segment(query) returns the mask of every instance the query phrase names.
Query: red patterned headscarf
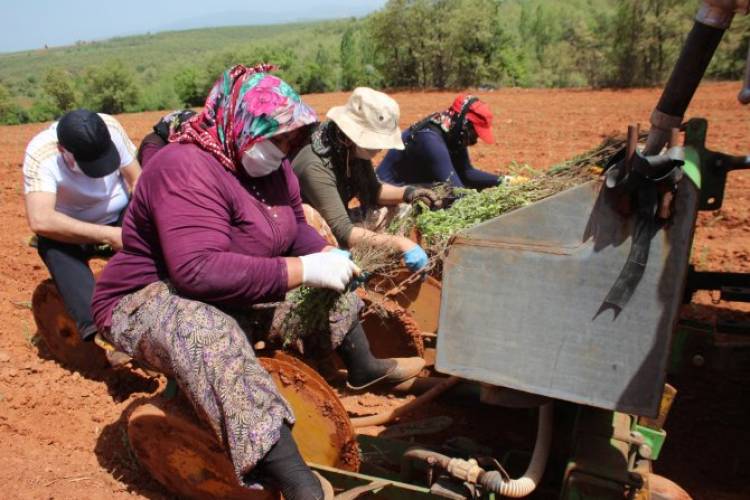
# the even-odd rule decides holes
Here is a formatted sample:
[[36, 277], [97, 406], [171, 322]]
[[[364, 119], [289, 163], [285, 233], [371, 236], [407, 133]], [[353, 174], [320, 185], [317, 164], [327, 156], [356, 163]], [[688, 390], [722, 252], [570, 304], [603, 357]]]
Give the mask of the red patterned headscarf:
[[177, 133], [170, 136], [170, 142], [193, 143], [212, 154], [230, 171], [235, 171], [243, 153], [256, 143], [316, 122], [318, 117], [313, 110], [301, 101], [300, 97], [287, 83], [268, 72], [274, 70], [275, 66], [262, 64], [249, 68], [239, 64], [224, 72], [214, 85], [207, 98], [203, 111], [184, 124]]

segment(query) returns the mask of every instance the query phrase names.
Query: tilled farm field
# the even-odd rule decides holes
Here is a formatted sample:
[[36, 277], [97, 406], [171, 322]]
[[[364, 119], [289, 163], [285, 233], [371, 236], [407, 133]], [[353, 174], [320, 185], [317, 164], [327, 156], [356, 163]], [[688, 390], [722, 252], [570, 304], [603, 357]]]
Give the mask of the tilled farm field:
[[[24, 214], [21, 167], [25, 145], [45, 124], [0, 127], [0, 355], [0, 498], [50, 499], [170, 498], [170, 494], [139, 466], [128, 446], [122, 414], [134, 400], [155, 393], [164, 382], [147, 379], [138, 373], [103, 370], [90, 373], [73, 372], [51, 358], [38, 338], [29, 303], [34, 289], [48, 275], [35, 250], [26, 246], [30, 234]], [[596, 146], [606, 135], [625, 132], [628, 123], [639, 121], [645, 128], [660, 89], [612, 90], [541, 90], [506, 89], [478, 94], [490, 104], [495, 114], [496, 145], [479, 145], [472, 150], [473, 163], [486, 171], [507, 173], [525, 163], [541, 170]], [[670, 437], [655, 470], [680, 484], [697, 499], [750, 499], [750, 377], [717, 375], [706, 368], [694, 368], [672, 381], [680, 392], [666, 427]], [[693, 263], [701, 270], [750, 272], [750, 171], [730, 173], [724, 205], [719, 211], [700, 214], [693, 250]], [[740, 83], [703, 84], [687, 114], [709, 119], [709, 148], [735, 154], [750, 154], [750, 109], [741, 107], [735, 99]], [[401, 104], [403, 128], [430, 112], [449, 106], [455, 94], [444, 92], [397, 92], [391, 95]], [[719, 302], [704, 293], [684, 313], [705, 320], [743, 317], [750, 309], [739, 304]], [[474, 420], [474, 414], [460, 417], [461, 409], [439, 402], [420, 412], [419, 416], [449, 414], [471, 427], [492, 426], [495, 410]], [[161, 114], [152, 112], [117, 116], [137, 145]], [[345, 404], [357, 413], [378, 410], [400, 402], [400, 398], [349, 396]], [[304, 96], [322, 116], [331, 106], [345, 103], [347, 93]]]

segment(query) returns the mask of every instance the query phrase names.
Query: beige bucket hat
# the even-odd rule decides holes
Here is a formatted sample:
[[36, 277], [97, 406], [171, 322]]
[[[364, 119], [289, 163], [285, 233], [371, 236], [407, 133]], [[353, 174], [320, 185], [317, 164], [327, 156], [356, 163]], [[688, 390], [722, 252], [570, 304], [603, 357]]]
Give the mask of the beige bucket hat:
[[328, 111], [327, 115], [357, 146], [367, 149], [404, 149], [399, 123], [400, 110], [396, 101], [384, 93], [365, 87], [358, 87], [353, 91], [346, 105], [333, 107]]

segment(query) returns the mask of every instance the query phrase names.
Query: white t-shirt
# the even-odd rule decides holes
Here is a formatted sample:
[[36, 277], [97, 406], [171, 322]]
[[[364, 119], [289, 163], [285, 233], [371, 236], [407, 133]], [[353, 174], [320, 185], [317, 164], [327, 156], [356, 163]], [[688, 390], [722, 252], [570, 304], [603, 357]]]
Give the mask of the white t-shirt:
[[[56, 194], [56, 210], [81, 221], [99, 224], [108, 224], [115, 221], [128, 202], [128, 194], [124, 180], [119, 169], [103, 178], [92, 178], [77, 170], [75, 171], [68, 167], [59, 151], [56, 131], [57, 121], [47, 129], [36, 135], [27, 146], [23, 163], [24, 185], [24, 192], [48, 192]], [[120, 157], [120, 169], [133, 162], [136, 149], [119, 122], [112, 116], [99, 114], [106, 124]]]

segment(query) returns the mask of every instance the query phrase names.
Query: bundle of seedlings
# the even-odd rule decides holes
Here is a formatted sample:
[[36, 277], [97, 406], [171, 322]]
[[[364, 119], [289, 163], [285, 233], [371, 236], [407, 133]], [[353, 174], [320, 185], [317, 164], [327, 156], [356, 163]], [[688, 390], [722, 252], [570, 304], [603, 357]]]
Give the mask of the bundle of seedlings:
[[[324, 288], [316, 288], [301, 286], [287, 294], [286, 301], [291, 303], [291, 307], [283, 322], [283, 347], [288, 347], [309, 332], [327, 332], [330, 315], [342, 312], [344, 308], [351, 306], [351, 298], [347, 294]], [[395, 276], [400, 264], [400, 257], [398, 253], [391, 249], [375, 245], [366, 239], [350, 249], [352, 261], [362, 270], [360, 276], [354, 278], [346, 291], [351, 291], [361, 286], [367, 294], [367, 279], [374, 274], [381, 276]], [[378, 307], [376, 301], [370, 301], [370, 307], [377, 311]]]
[[442, 210], [417, 210], [411, 221], [400, 221], [400, 231], [410, 224], [418, 230], [422, 240], [422, 246], [432, 255], [441, 258], [451, 237], [466, 229], [520, 207], [533, 203], [590, 180], [600, 175], [607, 160], [625, 146], [626, 139], [622, 137], [607, 137], [601, 144], [591, 150], [555, 166], [544, 172], [535, 171], [527, 166], [522, 173], [528, 178], [525, 182], [505, 184], [479, 192], [471, 189], [454, 189], [452, 194], [458, 198], [450, 207]]

